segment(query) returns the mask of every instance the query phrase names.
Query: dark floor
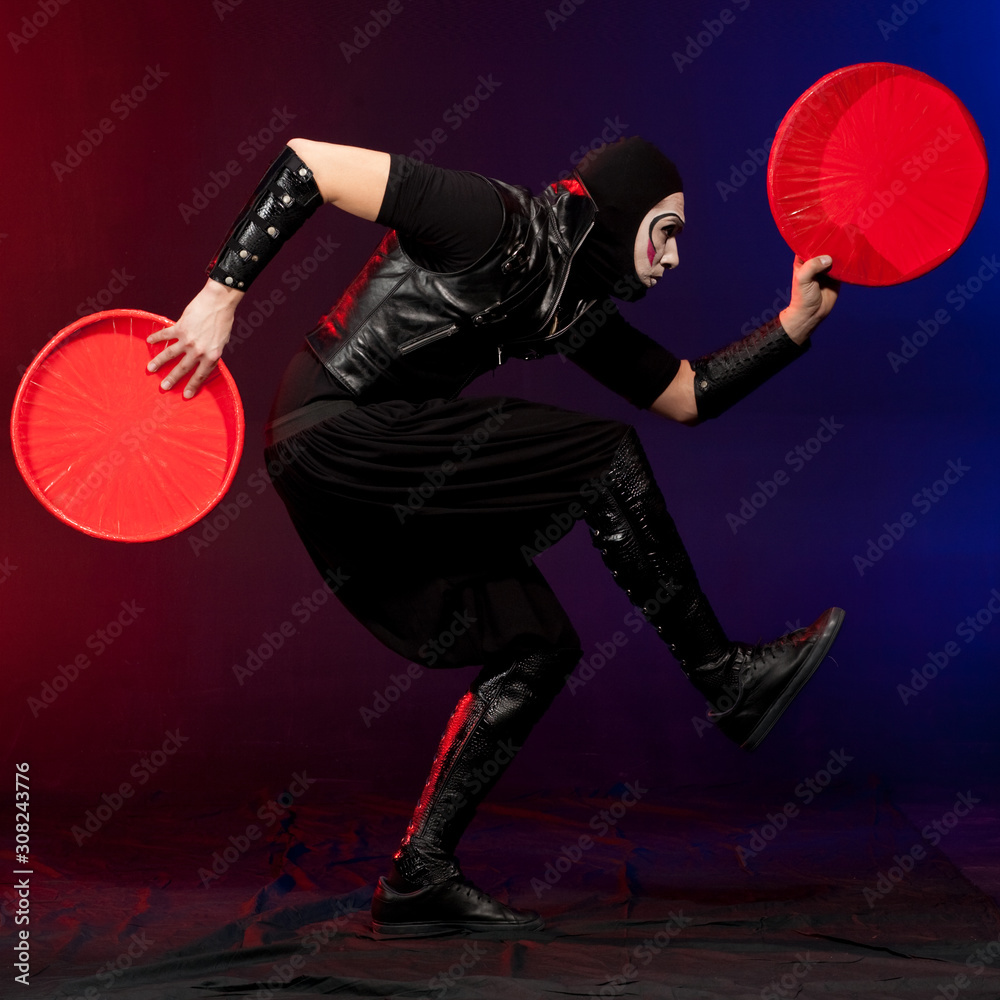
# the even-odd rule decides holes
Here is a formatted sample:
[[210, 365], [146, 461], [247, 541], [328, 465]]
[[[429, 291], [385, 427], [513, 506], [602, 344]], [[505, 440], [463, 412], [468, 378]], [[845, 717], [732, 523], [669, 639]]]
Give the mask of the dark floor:
[[[660, 800], [641, 786], [622, 804], [623, 785], [600, 797], [554, 793], [484, 806], [459, 852], [467, 876], [516, 907], [540, 910], [547, 928], [515, 942], [464, 937], [387, 943], [373, 940], [367, 910], [375, 883], [404, 828], [413, 803], [321, 788], [304, 795], [281, 820], [186, 806], [180, 794], [121, 811], [78, 847], [68, 827], [37, 846], [32, 884], [32, 972], [28, 990], [4, 974], [0, 995], [172, 1000], [176, 998], [246, 997], [515, 998], [598, 996], [678, 998], [1000, 998], [1000, 799], [993, 788], [975, 790], [962, 818], [948, 816], [966, 789], [895, 791], [873, 781], [863, 786], [830, 786], [811, 802], [793, 794], [783, 824], [765, 825], [786, 806], [787, 790], [764, 798], [739, 786], [684, 789]], [[2, 948], [10, 956], [12, 924], [5, 906]], [[244, 839], [248, 824], [261, 830], [258, 840]]]

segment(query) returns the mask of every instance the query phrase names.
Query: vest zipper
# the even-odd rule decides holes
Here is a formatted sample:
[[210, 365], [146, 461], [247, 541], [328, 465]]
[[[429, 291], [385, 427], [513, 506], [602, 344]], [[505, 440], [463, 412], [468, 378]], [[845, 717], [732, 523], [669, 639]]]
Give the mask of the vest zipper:
[[[458, 324], [452, 324], [443, 329], [419, 336], [397, 347], [399, 354], [404, 355], [425, 345], [454, 334], [458, 329]], [[541, 325], [542, 329], [551, 322], [555, 324], [557, 320], [557, 308], [564, 292], [573, 259], [594, 225], [592, 221], [578, 242], [576, 248], [572, 251], [559, 286], [559, 291], [551, 313]], [[511, 264], [523, 251], [524, 244], [517, 244], [504, 264]], [[518, 295], [522, 298], [535, 291], [536, 278], [524, 289]], [[502, 345], [498, 345], [498, 364], [503, 363], [500, 349]], [[580, 317], [576, 315], [570, 325]], [[549, 334], [545, 340], [557, 334]]]
[[398, 350], [400, 355], [406, 354], [424, 345], [449, 336], [456, 332], [458, 328], [458, 324], [453, 324], [443, 329], [419, 336], [403, 344], [399, 345]]
[[[552, 339], [560, 335], [580, 320], [596, 304], [597, 300], [593, 300], [585, 304], [573, 317], [569, 322], [565, 324], [559, 329], [555, 329], [544, 338], [546, 340]], [[557, 325], [554, 322], [553, 326]]]
[[[567, 283], [572, 262], [579, 249], [594, 225], [593, 220], [588, 226], [582, 237], [578, 242], [576, 247], [572, 252], [566, 266], [565, 272], [560, 284], [559, 291], [551, 316], [547, 317], [541, 325], [542, 329], [551, 322], [551, 326], [555, 328], [558, 322], [557, 310]], [[556, 337], [575, 323], [598, 301], [593, 299], [582, 312], [574, 316], [570, 322], [560, 329], [556, 329], [545, 336], [542, 340], [547, 341]], [[498, 345], [498, 364], [503, 365], [501, 349], [503, 345]]]
[[[566, 266], [565, 272], [560, 285], [559, 292], [553, 307], [553, 315], [555, 314], [567, 283], [571, 265], [573, 260], [595, 223], [592, 221], [588, 226], [582, 237], [578, 242], [576, 247], [572, 252]], [[551, 319], [547, 316], [545, 320], [541, 325], [543, 329]]]

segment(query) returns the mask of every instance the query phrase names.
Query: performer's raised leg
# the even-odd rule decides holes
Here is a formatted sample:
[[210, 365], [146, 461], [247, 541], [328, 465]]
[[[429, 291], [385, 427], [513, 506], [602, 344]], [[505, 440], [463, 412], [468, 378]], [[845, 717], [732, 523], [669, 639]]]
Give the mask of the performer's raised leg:
[[760, 743], [827, 654], [843, 619], [843, 610], [831, 607], [809, 627], [796, 630], [774, 641], [753, 646], [729, 641], [699, 583], [692, 565], [634, 429], [629, 428], [610, 466], [594, 485], [586, 516], [594, 543], [619, 584], [644, 611], [694, 684], [715, 706], [708, 715], [726, 735], [749, 751]]

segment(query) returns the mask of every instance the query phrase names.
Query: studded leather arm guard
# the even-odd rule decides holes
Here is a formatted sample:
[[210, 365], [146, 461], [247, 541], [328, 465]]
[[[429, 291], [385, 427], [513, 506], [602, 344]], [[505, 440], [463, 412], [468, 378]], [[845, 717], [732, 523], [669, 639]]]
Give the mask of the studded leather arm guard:
[[693, 361], [695, 398], [699, 419], [715, 418], [809, 349], [810, 340], [800, 346], [790, 339], [781, 326], [779, 319], [775, 318], [743, 339]]
[[324, 201], [309, 169], [292, 149], [285, 147], [263, 177], [230, 230], [223, 244], [206, 269], [209, 277], [230, 287], [245, 291], [286, 241]]

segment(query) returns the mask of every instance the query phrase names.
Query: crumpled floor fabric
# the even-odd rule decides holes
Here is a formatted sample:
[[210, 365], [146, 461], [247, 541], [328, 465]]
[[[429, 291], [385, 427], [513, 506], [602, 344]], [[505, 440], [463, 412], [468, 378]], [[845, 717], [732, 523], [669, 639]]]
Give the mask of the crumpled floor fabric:
[[[485, 804], [460, 847], [465, 874], [507, 903], [543, 913], [547, 927], [515, 941], [466, 936], [386, 942], [373, 939], [368, 908], [373, 890], [407, 822], [413, 803], [356, 793], [337, 801], [299, 803], [251, 842], [233, 815], [175, 798], [124, 811], [81, 847], [63, 829], [38, 845], [33, 882], [31, 989], [13, 983], [9, 958], [0, 995], [135, 1000], [344, 997], [530, 1000], [586, 996], [761, 1000], [776, 998], [1000, 998], [1000, 914], [995, 897], [999, 864], [996, 797], [982, 793], [973, 813], [933, 844], [932, 822], [954, 804], [954, 790], [912, 806], [899, 805], [882, 786], [829, 788], [817, 802], [768, 827], [766, 800], [735, 785], [656, 795], [633, 784], [594, 795], [561, 791]], [[5, 907], [2, 948], [10, 957], [14, 927]]]

